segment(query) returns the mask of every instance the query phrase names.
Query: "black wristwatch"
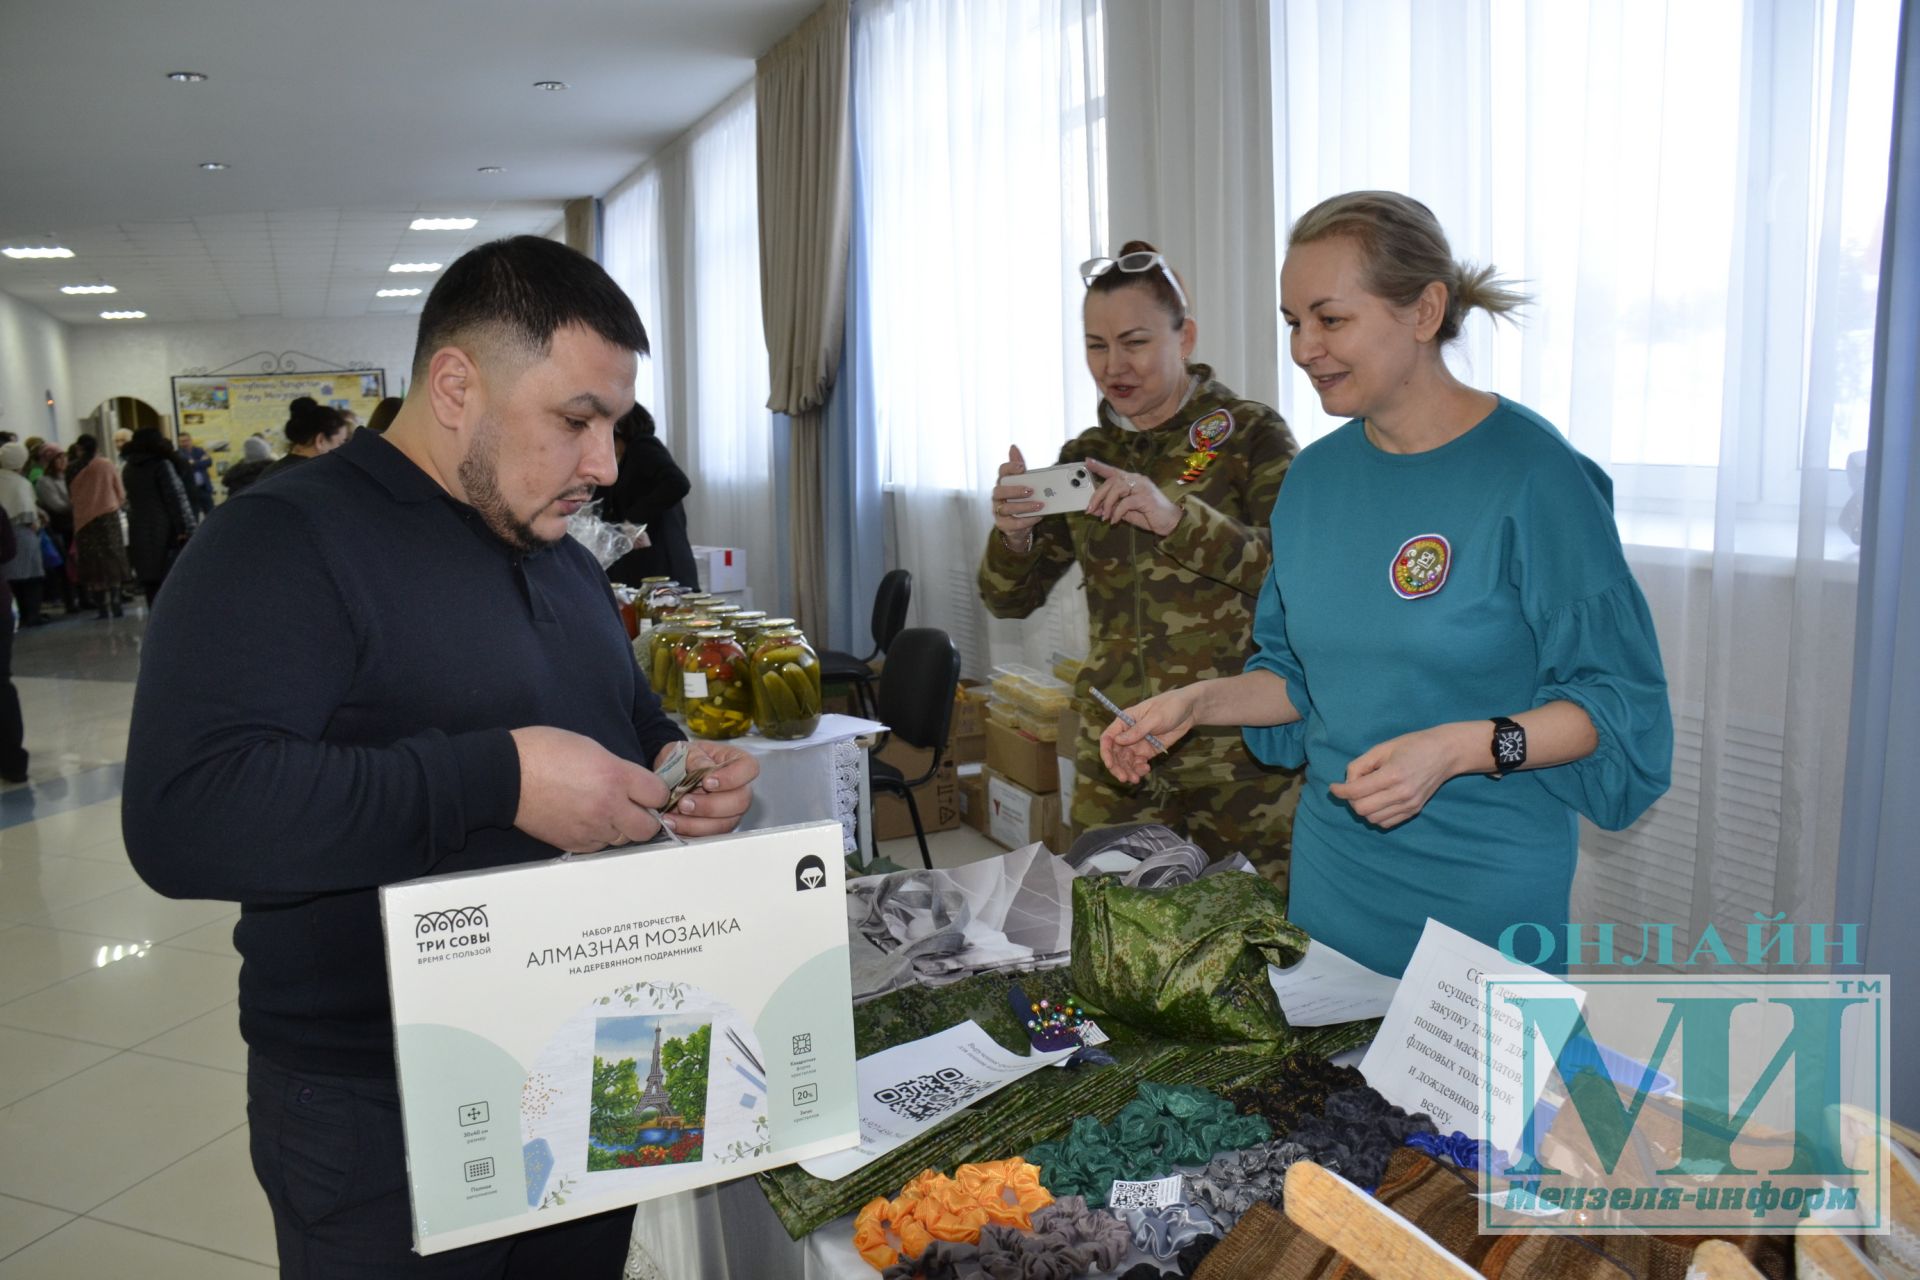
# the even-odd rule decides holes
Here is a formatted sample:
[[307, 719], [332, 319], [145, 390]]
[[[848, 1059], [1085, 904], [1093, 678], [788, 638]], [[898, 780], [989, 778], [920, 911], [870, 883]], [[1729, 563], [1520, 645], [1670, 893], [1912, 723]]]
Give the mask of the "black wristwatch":
[[1527, 759], [1526, 736], [1524, 728], [1510, 718], [1500, 716], [1491, 718], [1494, 728], [1491, 747], [1494, 766], [1491, 776], [1496, 779], [1503, 778], [1507, 774], [1523, 767]]

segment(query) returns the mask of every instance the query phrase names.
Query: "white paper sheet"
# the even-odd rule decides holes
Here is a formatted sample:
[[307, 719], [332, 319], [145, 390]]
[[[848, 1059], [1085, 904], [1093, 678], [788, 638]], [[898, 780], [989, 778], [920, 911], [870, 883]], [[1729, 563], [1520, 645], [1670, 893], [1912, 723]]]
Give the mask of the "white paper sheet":
[[[1360, 1067], [1367, 1081], [1387, 1099], [1410, 1112], [1428, 1113], [1442, 1133], [1455, 1129], [1477, 1139], [1489, 1139], [1504, 1151], [1516, 1150], [1524, 1122], [1546, 1080], [1535, 1079], [1535, 1097], [1525, 1100], [1527, 1106], [1504, 1105], [1498, 1109], [1499, 1131], [1489, 1134], [1482, 1109], [1486, 1084], [1482, 1057], [1488, 1032], [1481, 1002], [1485, 978], [1524, 977], [1548, 984], [1539, 993], [1570, 997], [1584, 1005], [1585, 993], [1532, 968], [1506, 958], [1499, 951], [1429, 918], [1384, 1020]], [[1519, 1089], [1522, 1046], [1507, 1024], [1512, 1012], [1501, 1011], [1493, 1028], [1493, 1052], [1499, 1067], [1493, 1087]]]
[[1032, 1072], [1070, 1057], [1074, 1049], [1048, 1054], [1015, 1055], [1004, 1049], [971, 1020], [939, 1033], [860, 1059], [857, 1064], [860, 1142], [853, 1148], [798, 1162], [809, 1175], [829, 1181], [842, 1178], [937, 1125], [961, 1109]]
[[1291, 1027], [1314, 1027], [1385, 1016], [1400, 980], [1380, 974], [1321, 942], [1311, 940], [1303, 958], [1288, 969], [1269, 965], [1269, 980]]

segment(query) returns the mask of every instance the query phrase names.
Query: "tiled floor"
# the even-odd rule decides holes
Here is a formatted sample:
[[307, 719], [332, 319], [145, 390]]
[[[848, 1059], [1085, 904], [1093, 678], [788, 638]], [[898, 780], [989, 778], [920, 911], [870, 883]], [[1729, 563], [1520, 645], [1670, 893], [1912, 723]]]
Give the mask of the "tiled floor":
[[[14, 668], [34, 763], [29, 785], [0, 789], [0, 1280], [130, 1275], [146, 1280], [206, 1280], [269, 1275], [275, 1270], [271, 1222], [248, 1157], [244, 1102], [244, 1047], [237, 1033], [235, 993], [239, 962], [230, 943], [234, 904], [166, 900], [145, 887], [128, 864], [120, 833], [120, 774], [142, 625], [134, 610], [126, 620], [63, 622], [17, 635]], [[963, 828], [929, 838], [935, 865], [950, 865], [1001, 852], [981, 835]], [[905, 867], [920, 864], [910, 839], [883, 843], [879, 851]]]

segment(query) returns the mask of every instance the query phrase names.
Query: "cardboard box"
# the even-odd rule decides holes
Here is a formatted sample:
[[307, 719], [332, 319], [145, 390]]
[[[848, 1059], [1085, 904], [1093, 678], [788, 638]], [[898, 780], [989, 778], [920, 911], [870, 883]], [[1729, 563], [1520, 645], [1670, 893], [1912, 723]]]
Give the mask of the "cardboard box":
[[741, 591], [746, 588], [746, 575], [744, 551], [738, 548], [695, 545], [691, 549], [696, 558], [703, 591], [716, 594]]
[[966, 825], [984, 834], [989, 834], [988, 804], [986, 798], [986, 777], [983, 765], [976, 763], [958, 765], [958, 797], [961, 820]]
[[1055, 744], [1042, 741], [990, 719], [986, 726], [986, 766], [993, 772], [1036, 794], [1050, 794], [1059, 790], [1059, 773]]
[[949, 746], [949, 758], [957, 764], [983, 764], [986, 759], [986, 738], [984, 733], [966, 736], [953, 736]]
[[1037, 842], [1044, 843], [1055, 839], [1059, 816], [1059, 801], [1056, 793], [1039, 794], [1022, 787], [989, 769], [986, 778], [989, 837], [1010, 849], [1021, 848]]
[[[932, 779], [913, 790], [924, 833], [929, 834], [957, 827], [960, 823], [957, 768], [952, 760], [946, 760]], [[877, 841], [913, 837], [912, 816], [903, 797], [875, 790], [872, 799], [873, 840]], [[924, 773], [928, 765], [929, 753], [892, 738], [879, 753], [880, 758], [898, 768], [910, 779]]]
[[[548, 860], [386, 886], [380, 894], [415, 1248], [423, 1255], [514, 1234], [845, 1149], [860, 1139], [840, 826], [823, 822], [714, 838], [690, 847], [665, 844], [571, 860]], [[642, 1129], [636, 1112], [596, 1116], [588, 1106], [598, 1059], [626, 1062], [614, 1071], [636, 1089], [662, 1063], [663, 1039], [668, 1053], [711, 1040], [712, 1106], [697, 1118], [656, 1114], [654, 1124], [700, 1140], [689, 1157], [679, 1141]], [[721, 1082], [723, 1046], [730, 1044], [768, 1073], [751, 1094]], [[611, 1155], [650, 1149], [667, 1159], [628, 1166]]]

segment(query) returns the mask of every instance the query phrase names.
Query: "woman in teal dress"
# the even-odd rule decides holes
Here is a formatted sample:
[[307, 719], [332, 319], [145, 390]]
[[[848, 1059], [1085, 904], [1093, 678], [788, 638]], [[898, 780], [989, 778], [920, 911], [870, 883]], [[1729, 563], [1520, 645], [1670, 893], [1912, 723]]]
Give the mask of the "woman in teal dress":
[[[1668, 786], [1673, 736], [1665, 680], [1651, 617], [1621, 550], [1606, 474], [1529, 409], [1457, 381], [1441, 356], [1472, 306], [1503, 316], [1525, 301], [1492, 275], [1460, 266], [1427, 207], [1394, 192], [1354, 192], [1316, 205], [1293, 227], [1280, 283], [1293, 360], [1309, 374], [1327, 412], [1351, 421], [1300, 453], [1272, 514], [1274, 564], [1256, 609], [1254, 652], [1243, 673], [1166, 692], [1129, 709], [1133, 728], [1116, 719], [1100, 741], [1106, 764], [1124, 782], [1145, 777], [1158, 753], [1147, 734], [1169, 745], [1199, 725], [1239, 725], [1257, 758], [1307, 771], [1294, 832], [1289, 917], [1313, 936], [1385, 974], [1401, 974], [1429, 915], [1493, 946], [1511, 926], [1535, 922], [1553, 931], [1554, 955], [1563, 955], [1580, 814], [1611, 830], [1631, 824]], [[1516, 935], [1523, 957], [1540, 943], [1531, 931]]]

